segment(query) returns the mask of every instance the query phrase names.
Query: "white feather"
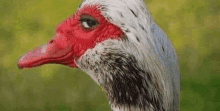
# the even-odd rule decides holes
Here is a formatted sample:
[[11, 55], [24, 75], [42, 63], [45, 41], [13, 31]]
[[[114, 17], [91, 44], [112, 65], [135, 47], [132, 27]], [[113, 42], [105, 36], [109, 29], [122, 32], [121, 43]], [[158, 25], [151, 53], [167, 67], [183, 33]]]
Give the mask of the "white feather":
[[[92, 5], [97, 4], [106, 8], [101, 10], [103, 15], [112, 23], [116, 25], [121, 28], [121, 30], [125, 33], [127, 38], [129, 42], [128, 44], [124, 44], [119, 47], [123, 48], [127, 52], [133, 54], [138, 60], [140, 67], [144, 68], [149, 71], [154, 72], [156, 78], [161, 81], [163, 89], [165, 90], [164, 95], [165, 106], [167, 106], [174, 103], [168, 103], [174, 100], [175, 104], [174, 108], [168, 108], [178, 110], [178, 106], [179, 102], [180, 86], [180, 75], [178, 62], [178, 58], [174, 49], [171, 43], [165, 34], [153, 20], [152, 17], [143, 0], [84, 0], [80, 8], [82, 8], [87, 5]], [[115, 111], [120, 109], [114, 108]], [[127, 29], [131, 32], [126, 32]], [[136, 16], [132, 13], [135, 12]], [[137, 37], [139, 40], [138, 42]]]

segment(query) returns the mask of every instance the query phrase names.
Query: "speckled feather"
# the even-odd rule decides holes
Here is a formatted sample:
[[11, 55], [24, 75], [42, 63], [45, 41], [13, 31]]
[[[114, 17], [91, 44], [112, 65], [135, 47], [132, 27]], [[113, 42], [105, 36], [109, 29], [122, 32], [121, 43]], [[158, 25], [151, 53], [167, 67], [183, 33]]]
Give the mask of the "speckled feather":
[[110, 100], [111, 108], [115, 111], [179, 111], [180, 78], [180, 75], [177, 56], [173, 47], [166, 35], [154, 22], [148, 9], [142, 0], [84, 0], [84, 1], [79, 8], [80, 9], [87, 5], [92, 5], [96, 4], [101, 6], [100, 9], [104, 17], [105, 17], [112, 23], [121, 28], [121, 29], [125, 34], [125, 40], [118, 40], [110, 39], [98, 44], [93, 48], [86, 51], [77, 61], [77, 66], [90, 75], [93, 79], [95, 81], [104, 88]]

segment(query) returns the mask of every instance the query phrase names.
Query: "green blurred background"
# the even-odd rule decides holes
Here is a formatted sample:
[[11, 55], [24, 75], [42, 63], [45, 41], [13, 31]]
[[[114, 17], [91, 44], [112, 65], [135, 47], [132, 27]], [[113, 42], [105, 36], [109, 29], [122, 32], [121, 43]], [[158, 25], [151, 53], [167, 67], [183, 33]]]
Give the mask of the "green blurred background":
[[[81, 1], [77, 0], [65, 0], [63, 1], [57, 0], [0, 0], [0, 61], [0, 111], [87, 111], [110, 111], [107, 98], [101, 88], [92, 81], [90, 77], [79, 69], [74, 69], [60, 65], [44, 65], [44, 66], [26, 70], [19, 70], [17, 67], [18, 58], [30, 50], [46, 43], [54, 36], [54, 32], [56, 25], [74, 13]], [[220, 111], [220, 55], [220, 0], [148, 0], [147, 4], [155, 20], [167, 34], [174, 45], [179, 56], [180, 65], [180, 69], [182, 77], [181, 84], [180, 109], [182, 111]]]

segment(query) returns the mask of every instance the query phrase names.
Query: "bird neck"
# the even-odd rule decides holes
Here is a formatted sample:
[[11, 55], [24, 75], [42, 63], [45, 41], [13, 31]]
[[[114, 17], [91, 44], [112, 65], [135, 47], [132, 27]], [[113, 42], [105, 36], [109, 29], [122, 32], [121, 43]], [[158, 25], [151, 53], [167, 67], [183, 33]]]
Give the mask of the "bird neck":
[[115, 111], [121, 111], [134, 110], [141, 111], [145, 110], [154, 111], [152, 110], [162, 111], [164, 110], [163, 105], [163, 92], [158, 82], [157, 84], [154, 79], [151, 73], [147, 71], [140, 68], [137, 60], [134, 55], [125, 52], [121, 50], [115, 43], [111, 41], [107, 41], [107, 42], [99, 44], [93, 49], [89, 49], [77, 62], [79, 67], [84, 71], [90, 75], [95, 82], [102, 86], [108, 97], [111, 105], [111, 108]]

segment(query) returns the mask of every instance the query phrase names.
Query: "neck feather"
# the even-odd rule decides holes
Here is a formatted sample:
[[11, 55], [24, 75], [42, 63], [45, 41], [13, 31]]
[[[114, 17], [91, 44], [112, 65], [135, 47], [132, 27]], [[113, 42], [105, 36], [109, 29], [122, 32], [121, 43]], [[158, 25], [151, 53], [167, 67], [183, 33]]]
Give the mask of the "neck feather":
[[144, 110], [151, 111], [164, 111], [164, 98], [163, 89], [160, 82], [156, 80], [152, 72], [148, 71], [140, 66], [139, 62], [136, 57], [132, 54], [128, 53], [124, 50], [119, 48], [124, 46], [122, 46], [123, 41], [109, 40], [99, 44], [93, 49], [87, 50], [85, 54], [77, 61], [80, 68], [91, 76], [93, 80], [103, 87], [109, 99], [111, 106], [114, 111], [140, 111]]

